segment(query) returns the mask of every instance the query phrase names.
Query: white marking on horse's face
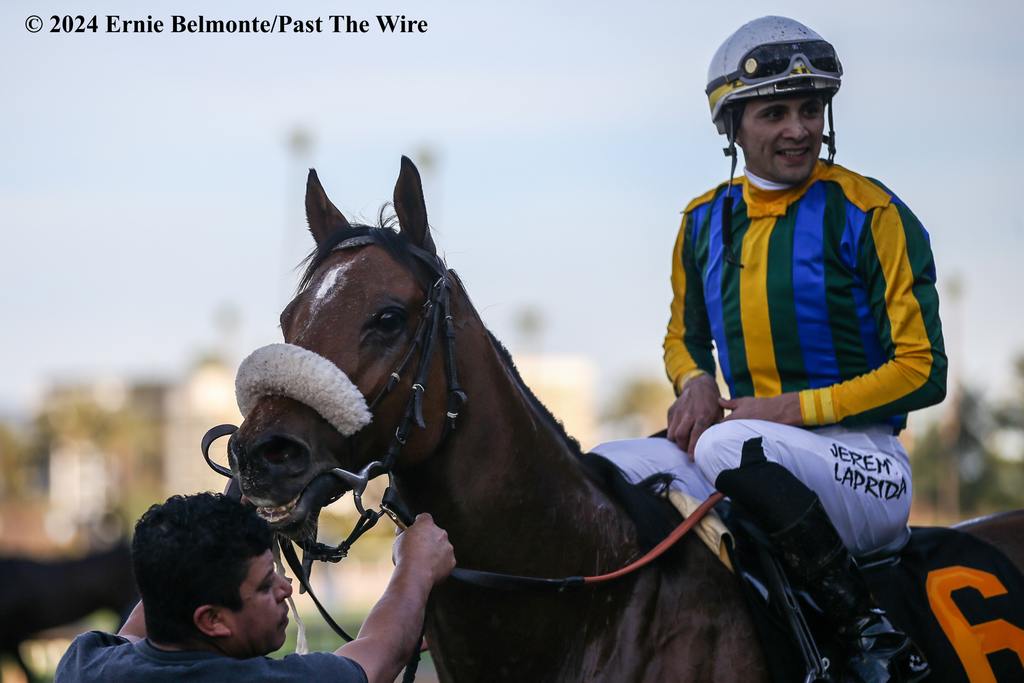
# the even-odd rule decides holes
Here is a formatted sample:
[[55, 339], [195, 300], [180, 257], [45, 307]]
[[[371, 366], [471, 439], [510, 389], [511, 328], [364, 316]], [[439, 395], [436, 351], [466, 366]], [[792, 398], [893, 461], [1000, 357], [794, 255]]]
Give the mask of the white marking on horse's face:
[[328, 267], [308, 290], [307, 299], [307, 312], [295, 338], [301, 338], [318, 324], [318, 318], [322, 316], [329, 303], [343, 295], [343, 291], [350, 285], [349, 279], [346, 275], [352, 267], [367, 257], [362, 253], [357, 253], [346, 261]]
[[335, 290], [335, 284], [339, 288], [344, 286], [345, 280], [344, 275], [353, 262], [349, 261], [344, 263], [336, 265], [327, 271], [322, 278], [314, 297], [314, 302], [320, 302], [331, 295]]
[[334, 266], [327, 270], [321, 278], [310, 304], [308, 319], [311, 323], [315, 319], [321, 308], [339, 294], [346, 284], [345, 274], [356, 260], [353, 259]]

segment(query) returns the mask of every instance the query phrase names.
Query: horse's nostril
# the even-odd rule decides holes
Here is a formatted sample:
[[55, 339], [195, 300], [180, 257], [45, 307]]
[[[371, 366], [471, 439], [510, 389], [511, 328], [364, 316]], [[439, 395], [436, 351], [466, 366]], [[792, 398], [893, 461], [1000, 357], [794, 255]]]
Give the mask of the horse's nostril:
[[259, 442], [251, 451], [252, 456], [263, 460], [272, 465], [285, 465], [297, 462], [302, 462], [309, 453], [308, 449], [305, 444], [291, 437], [280, 435], [271, 435]]

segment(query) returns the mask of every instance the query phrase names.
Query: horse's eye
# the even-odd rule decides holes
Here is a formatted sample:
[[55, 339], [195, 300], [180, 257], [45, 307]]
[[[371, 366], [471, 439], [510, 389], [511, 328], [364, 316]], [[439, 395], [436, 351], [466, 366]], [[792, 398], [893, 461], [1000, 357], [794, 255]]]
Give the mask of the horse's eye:
[[398, 333], [404, 328], [405, 322], [405, 316], [404, 312], [398, 309], [387, 309], [376, 315], [373, 327], [382, 334], [387, 335], [392, 335]]

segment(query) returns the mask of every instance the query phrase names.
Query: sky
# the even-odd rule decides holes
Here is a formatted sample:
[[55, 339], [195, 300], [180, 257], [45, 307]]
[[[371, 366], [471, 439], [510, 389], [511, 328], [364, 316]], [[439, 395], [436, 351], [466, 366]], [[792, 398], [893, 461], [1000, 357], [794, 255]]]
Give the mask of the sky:
[[[835, 108], [839, 163], [885, 182], [913, 209], [932, 235], [952, 374], [996, 396], [1011, 390], [1010, 361], [1024, 351], [1024, 318], [1017, 298], [1023, 289], [1024, 218], [1015, 208], [1022, 140], [1024, 73], [1016, 66], [1024, 8], [1013, 2], [728, 3], [654, 2], [421, 2], [220, 2], [115, 2], [71, 3], [6, 0], [0, 8], [0, 322], [0, 414], [26, 414], [51, 381], [71, 378], [180, 376], [200, 349], [222, 346], [215, 313], [230, 306], [241, 321], [230, 347], [239, 353], [279, 339], [278, 315], [298, 281], [295, 266], [312, 245], [302, 215], [306, 168], [314, 166], [333, 201], [350, 219], [372, 220], [391, 195], [402, 153], [421, 161], [427, 206], [439, 250], [459, 273], [485, 321], [512, 349], [583, 355], [595, 362], [605, 395], [631, 374], [662, 375], [661, 343], [668, 316], [670, 255], [682, 208], [729, 173], [704, 97], [707, 64], [716, 47], [743, 22], [769, 13], [799, 18], [835, 45], [847, 72]], [[339, 11], [371, 21], [367, 34], [111, 34], [103, 31], [105, 15], [144, 19], [269, 17], [324, 18]], [[426, 34], [385, 34], [376, 29], [374, 15], [387, 13], [427, 20]], [[50, 33], [50, 14], [99, 15], [98, 33]], [[539, 311], [545, 323], [540, 337], [527, 344], [515, 323], [527, 307]], [[297, 129], [314, 141], [304, 154], [287, 144]], [[25, 30], [29, 14], [44, 18], [43, 32]], [[949, 290], [954, 279], [963, 285], [959, 300]]]

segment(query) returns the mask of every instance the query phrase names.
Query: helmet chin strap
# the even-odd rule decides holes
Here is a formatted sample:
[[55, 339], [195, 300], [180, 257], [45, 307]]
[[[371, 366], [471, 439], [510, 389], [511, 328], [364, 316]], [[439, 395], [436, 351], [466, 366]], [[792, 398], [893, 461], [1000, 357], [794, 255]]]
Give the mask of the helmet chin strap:
[[829, 97], [827, 103], [827, 118], [829, 130], [827, 135], [824, 139], [827, 144], [828, 154], [827, 163], [833, 164], [836, 153], [836, 134], [834, 129], [833, 116], [833, 98]]
[[723, 199], [721, 232], [726, 261], [742, 268], [742, 263], [735, 259], [732, 252], [732, 233], [733, 181], [737, 164], [737, 153], [735, 141], [735, 127], [737, 117], [735, 111], [728, 111], [724, 113], [726, 117], [726, 134], [729, 146], [723, 149], [724, 154], [731, 158], [729, 179], [725, 195]]

